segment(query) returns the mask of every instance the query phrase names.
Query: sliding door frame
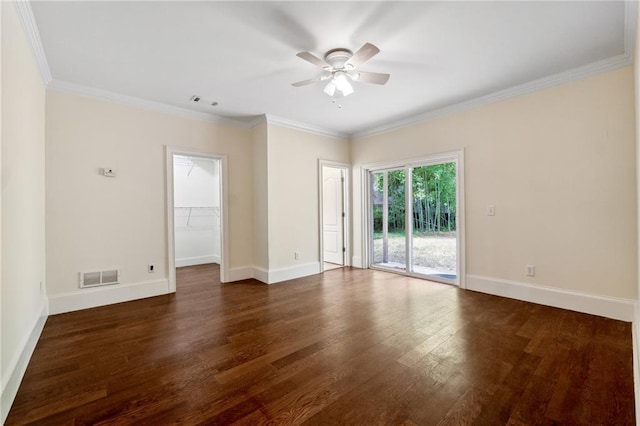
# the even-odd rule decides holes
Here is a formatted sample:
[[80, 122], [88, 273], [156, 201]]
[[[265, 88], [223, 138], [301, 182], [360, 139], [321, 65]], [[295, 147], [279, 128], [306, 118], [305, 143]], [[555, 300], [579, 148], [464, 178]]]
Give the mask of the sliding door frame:
[[[363, 266], [373, 269], [377, 269], [415, 277], [438, 281], [432, 277], [410, 271], [409, 267], [412, 263], [412, 242], [413, 228], [411, 220], [405, 220], [406, 226], [405, 237], [406, 247], [405, 270], [396, 270], [372, 265], [373, 255], [372, 235], [373, 231], [373, 214], [371, 200], [371, 173], [394, 170], [405, 169], [405, 218], [412, 218], [412, 168], [452, 162], [456, 164], [456, 199], [457, 207], [456, 211], [457, 239], [456, 249], [457, 263], [457, 285], [461, 288], [466, 288], [466, 272], [465, 249], [466, 245], [464, 191], [464, 149], [453, 151], [439, 153], [412, 159], [374, 163], [361, 166], [361, 175], [363, 207], [362, 211], [363, 259]], [[443, 281], [448, 284], [452, 284], [452, 281]]]

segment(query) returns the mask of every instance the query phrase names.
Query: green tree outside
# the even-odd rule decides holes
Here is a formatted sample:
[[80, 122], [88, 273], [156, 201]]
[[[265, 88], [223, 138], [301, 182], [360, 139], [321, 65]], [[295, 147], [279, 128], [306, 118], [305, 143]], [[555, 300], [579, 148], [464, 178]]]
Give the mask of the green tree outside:
[[[456, 167], [454, 162], [441, 164], [417, 167], [412, 170], [412, 200], [413, 216], [412, 221], [414, 233], [432, 234], [456, 232]], [[390, 234], [405, 234], [406, 225], [405, 204], [406, 197], [405, 190], [405, 170], [395, 170], [387, 172], [388, 190], [388, 230]], [[381, 231], [383, 218], [382, 205], [374, 204], [373, 209], [374, 231]], [[383, 173], [376, 173], [373, 177], [374, 193], [383, 194]], [[382, 235], [374, 235], [375, 239]]]

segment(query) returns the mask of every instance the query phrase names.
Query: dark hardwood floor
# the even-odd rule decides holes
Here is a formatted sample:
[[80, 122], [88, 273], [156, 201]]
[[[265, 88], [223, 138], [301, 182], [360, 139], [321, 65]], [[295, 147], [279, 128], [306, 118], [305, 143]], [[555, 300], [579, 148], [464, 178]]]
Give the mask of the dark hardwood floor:
[[219, 285], [217, 265], [178, 269], [178, 293], [49, 317], [6, 424], [84, 425], [89, 424], [293, 424], [434, 425], [438, 424], [521, 425], [559, 424], [621, 425], [634, 423], [631, 327], [628, 323], [487, 295], [384, 272], [344, 268], [268, 287], [253, 280]]

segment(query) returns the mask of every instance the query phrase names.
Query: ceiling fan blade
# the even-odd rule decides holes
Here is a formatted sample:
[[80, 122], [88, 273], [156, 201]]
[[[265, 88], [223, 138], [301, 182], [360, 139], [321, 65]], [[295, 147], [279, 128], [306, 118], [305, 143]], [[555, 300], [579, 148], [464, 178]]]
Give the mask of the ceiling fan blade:
[[314, 55], [309, 52], [305, 51], [306, 52], [299, 52], [296, 56], [312, 64], [324, 69], [325, 68], [330, 66], [326, 62]]
[[322, 81], [323, 79], [320, 77], [316, 77], [311, 79], [295, 82], [296, 83], [292, 83], [292, 86], [297, 87], [299, 87], [311, 84]]
[[366, 43], [357, 51], [356, 51], [350, 59], [346, 61], [345, 66], [349, 65], [355, 68], [365, 63], [369, 60], [374, 56], [380, 52], [379, 48], [374, 45], [370, 43]]
[[360, 82], [377, 84], [382, 85], [386, 84], [391, 75], [382, 73], [369, 72], [357, 71], [358, 76], [355, 80]]

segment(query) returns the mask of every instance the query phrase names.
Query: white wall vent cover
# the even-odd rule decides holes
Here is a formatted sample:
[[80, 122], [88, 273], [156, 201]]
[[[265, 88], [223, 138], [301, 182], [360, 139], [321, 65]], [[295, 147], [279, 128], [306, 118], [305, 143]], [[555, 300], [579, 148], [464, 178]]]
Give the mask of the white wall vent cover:
[[92, 272], [80, 272], [80, 288], [94, 287], [99, 286], [115, 284], [119, 282], [119, 269], [113, 269], [111, 270], [100, 271]]

